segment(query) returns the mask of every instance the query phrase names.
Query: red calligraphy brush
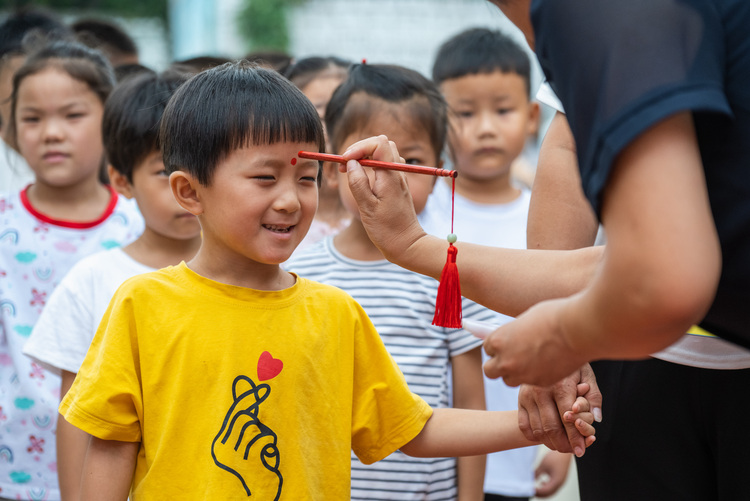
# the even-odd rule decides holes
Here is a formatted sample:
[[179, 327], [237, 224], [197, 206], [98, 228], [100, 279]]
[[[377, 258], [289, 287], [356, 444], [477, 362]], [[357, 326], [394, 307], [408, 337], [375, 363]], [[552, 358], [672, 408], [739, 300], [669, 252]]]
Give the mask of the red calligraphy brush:
[[[446, 263], [442, 271], [436, 298], [435, 312], [432, 323], [437, 326], [453, 328], [462, 328], [462, 301], [458, 271], [456, 263], [457, 248], [453, 245], [457, 239], [453, 231], [453, 201], [452, 201], [451, 222], [451, 233], [447, 238], [449, 245]], [[455, 195], [455, 180], [458, 172], [432, 167], [362, 159], [358, 163], [364, 166], [425, 174], [452, 178], [452, 199]], [[299, 151], [298, 156], [302, 158], [346, 164], [346, 161], [342, 156], [329, 154]], [[294, 158], [292, 163], [297, 162]]]
[[[434, 167], [379, 161], [366, 159], [362, 159], [357, 161], [362, 165], [367, 167], [388, 169], [416, 173], [453, 178], [457, 177], [457, 172], [453, 170], [448, 170]], [[298, 156], [302, 158], [346, 164], [346, 160], [342, 156], [338, 155], [301, 151], [298, 151]]]

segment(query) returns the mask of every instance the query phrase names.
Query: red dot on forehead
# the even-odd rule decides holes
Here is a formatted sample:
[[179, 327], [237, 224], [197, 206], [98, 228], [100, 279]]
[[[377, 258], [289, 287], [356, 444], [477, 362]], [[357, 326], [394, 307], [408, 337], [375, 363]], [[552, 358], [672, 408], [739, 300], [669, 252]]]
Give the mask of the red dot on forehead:
[[290, 162], [291, 164], [292, 165], [296, 165], [297, 161], [297, 158], [292, 158]]

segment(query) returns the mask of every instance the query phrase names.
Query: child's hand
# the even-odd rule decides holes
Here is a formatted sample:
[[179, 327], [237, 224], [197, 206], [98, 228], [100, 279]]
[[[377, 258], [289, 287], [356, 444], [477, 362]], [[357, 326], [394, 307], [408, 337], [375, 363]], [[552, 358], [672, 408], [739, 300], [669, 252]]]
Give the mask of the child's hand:
[[585, 438], [585, 444], [587, 448], [592, 445], [596, 439], [595, 434], [595, 429], [593, 425], [594, 421], [594, 416], [590, 408], [590, 404], [587, 399], [583, 397], [589, 390], [589, 384], [582, 383], [577, 386], [578, 396], [572, 406], [571, 411], [566, 411], [563, 415], [563, 419], [568, 422], [574, 423], [576, 428]]

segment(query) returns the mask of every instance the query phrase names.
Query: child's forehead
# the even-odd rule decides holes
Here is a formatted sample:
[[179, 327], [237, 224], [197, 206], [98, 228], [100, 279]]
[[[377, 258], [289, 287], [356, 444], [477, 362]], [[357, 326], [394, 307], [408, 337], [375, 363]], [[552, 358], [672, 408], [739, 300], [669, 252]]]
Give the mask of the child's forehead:
[[456, 99], [471, 100], [488, 95], [512, 95], [516, 97], [524, 97], [528, 98], [526, 82], [524, 78], [516, 72], [510, 71], [505, 72], [499, 69], [488, 72], [473, 73], [444, 80], [439, 86], [447, 101], [455, 101]]
[[449, 84], [458, 81], [472, 83], [478, 85], [485, 85], [486, 80], [498, 80], [512, 82], [519, 81], [523, 82], [525, 80], [523, 76], [514, 70], [504, 71], [500, 68], [495, 68], [488, 71], [481, 71], [474, 73], [469, 73], [443, 80], [440, 85], [442, 88], [445, 84]]
[[361, 124], [362, 129], [375, 122], [395, 121], [405, 128], [410, 128], [418, 125], [419, 121], [418, 116], [423, 115], [425, 111], [429, 113], [430, 106], [426, 96], [416, 95], [408, 99], [396, 102], [386, 100], [377, 96], [359, 92], [351, 97], [348, 106], [353, 115], [359, 114], [361, 119], [356, 121]]
[[[282, 142], [255, 144], [246, 144], [231, 151], [226, 160], [232, 161], [234, 160], [249, 164], [260, 164], [277, 165], [280, 167], [284, 167], [288, 165], [301, 165], [308, 161], [297, 157], [298, 151], [318, 151], [318, 144], [309, 142], [282, 141]], [[310, 163], [317, 165], [317, 161], [311, 161]]]

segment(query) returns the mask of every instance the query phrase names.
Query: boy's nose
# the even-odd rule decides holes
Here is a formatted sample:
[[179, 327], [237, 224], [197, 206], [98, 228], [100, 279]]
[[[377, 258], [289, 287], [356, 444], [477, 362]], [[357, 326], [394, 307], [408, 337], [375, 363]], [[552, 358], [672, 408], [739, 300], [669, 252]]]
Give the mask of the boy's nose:
[[481, 135], [488, 134], [496, 134], [496, 128], [497, 116], [493, 113], [486, 112], [480, 114], [478, 122], [478, 131]]
[[273, 208], [278, 211], [290, 213], [298, 211], [300, 209], [301, 205], [296, 189], [290, 188], [282, 188], [274, 201]]

